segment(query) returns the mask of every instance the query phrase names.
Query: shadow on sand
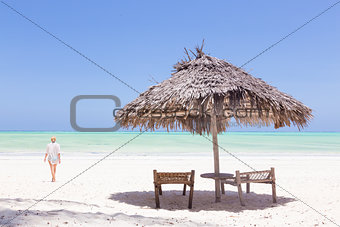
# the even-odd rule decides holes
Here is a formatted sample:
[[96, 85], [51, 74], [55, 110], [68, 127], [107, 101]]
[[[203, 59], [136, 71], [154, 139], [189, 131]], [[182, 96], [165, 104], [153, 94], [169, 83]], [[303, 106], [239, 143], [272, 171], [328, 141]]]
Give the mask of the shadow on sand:
[[[277, 197], [277, 203], [272, 203], [272, 195], [267, 194], [243, 193], [246, 206], [241, 206], [240, 203], [237, 192], [231, 191], [226, 191], [226, 194], [222, 196], [221, 202], [215, 203], [214, 191], [194, 191], [193, 202], [193, 208], [189, 211], [197, 212], [202, 210], [211, 211], [220, 211], [239, 212], [245, 210], [261, 210], [286, 204], [295, 200], [296, 199], [280, 196]], [[145, 208], [155, 208], [155, 196], [154, 191], [132, 191], [130, 192], [124, 192], [112, 194], [109, 199], [120, 202]], [[182, 195], [182, 191], [176, 190], [170, 191], [163, 191], [163, 195], [160, 198], [161, 209], [170, 210], [183, 210], [188, 209], [188, 195], [184, 196]]]

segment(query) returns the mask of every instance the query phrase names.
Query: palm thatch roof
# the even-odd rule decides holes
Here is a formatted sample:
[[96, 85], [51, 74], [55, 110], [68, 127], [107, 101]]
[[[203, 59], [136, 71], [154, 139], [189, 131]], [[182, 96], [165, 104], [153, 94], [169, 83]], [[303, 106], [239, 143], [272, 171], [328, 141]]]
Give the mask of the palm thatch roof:
[[210, 133], [210, 118], [212, 107], [217, 115], [217, 133], [225, 131], [234, 117], [236, 123], [247, 126], [268, 126], [273, 124], [276, 128], [295, 125], [300, 129], [307, 125], [312, 118], [312, 110], [296, 99], [261, 80], [252, 76], [243, 70], [223, 60], [205, 54], [202, 50], [203, 44], [201, 48], [197, 48], [193, 58], [188, 53], [188, 60], [183, 60], [174, 65], [174, 71], [169, 79], [151, 87], [117, 113], [115, 119], [124, 127], [139, 127], [152, 130], [162, 127], [171, 130], [179, 128], [194, 133]]

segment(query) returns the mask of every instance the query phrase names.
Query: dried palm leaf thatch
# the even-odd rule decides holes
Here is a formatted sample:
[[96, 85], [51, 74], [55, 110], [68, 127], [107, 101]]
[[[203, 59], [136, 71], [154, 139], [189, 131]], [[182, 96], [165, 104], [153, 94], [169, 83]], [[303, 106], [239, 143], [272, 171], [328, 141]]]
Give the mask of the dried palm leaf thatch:
[[217, 129], [218, 133], [225, 131], [229, 127], [232, 117], [239, 125], [252, 126], [268, 126], [274, 124], [275, 128], [296, 125], [299, 129], [307, 126], [312, 117], [312, 110], [296, 99], [261, 80], [252, 76], [243, 70], [227, 62], [205, 54], [202, 50], [203, 44], [201, 48], [197, 48], [194, 57], [190, 57], [187, 50], [188, 60], [183, 60], [174, 65], [175, 70], [170, 78], [150, 88], [133, 101], [117, 112], [115, 119], [124, 127], [138, 127], [153, 130], [162, 127], [172, 131], [177, 128], [199, 134], [210, 133], [210, 118], [212, 107], [217, 116]]

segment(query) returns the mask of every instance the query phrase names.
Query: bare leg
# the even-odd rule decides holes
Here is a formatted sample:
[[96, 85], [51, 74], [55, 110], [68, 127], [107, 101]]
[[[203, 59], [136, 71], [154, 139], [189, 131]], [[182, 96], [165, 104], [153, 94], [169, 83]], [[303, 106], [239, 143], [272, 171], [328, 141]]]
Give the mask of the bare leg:
[[54, 174], [54, 182], [56, 179], [56, 170], [57, 164], [53, 164]]
[[51, 162], [49, 161], [48, 161], [50, 166], [52, 177], [52, 182], [56, 181], [55, 180], [54, 168]]

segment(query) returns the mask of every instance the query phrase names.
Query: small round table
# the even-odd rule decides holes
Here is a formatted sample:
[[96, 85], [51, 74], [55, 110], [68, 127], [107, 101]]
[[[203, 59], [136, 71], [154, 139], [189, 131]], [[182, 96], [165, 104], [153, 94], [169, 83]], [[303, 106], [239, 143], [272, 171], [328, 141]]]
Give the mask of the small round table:
[[203, 178], [219, 179], [221, 180], [230, 179], [234, 178], [234, 174], [226, 173], [220, 173], [217, 175], [214, 173], [206, 173], [199, 175]]
[[[223, 180], [230, 179], [234, 179], [234, 174], [226, 173], [220, 173], [217, 175], [214, 173], [206, 173], [199, 175], [203, 178], [208, 178], [216, 180]], [[224, 183], [220, 183], [220, 188], [222, 192], [222, 194], [225, 194]], [[220, 202], [220, 197], [216, 197], [216, 202]]]

